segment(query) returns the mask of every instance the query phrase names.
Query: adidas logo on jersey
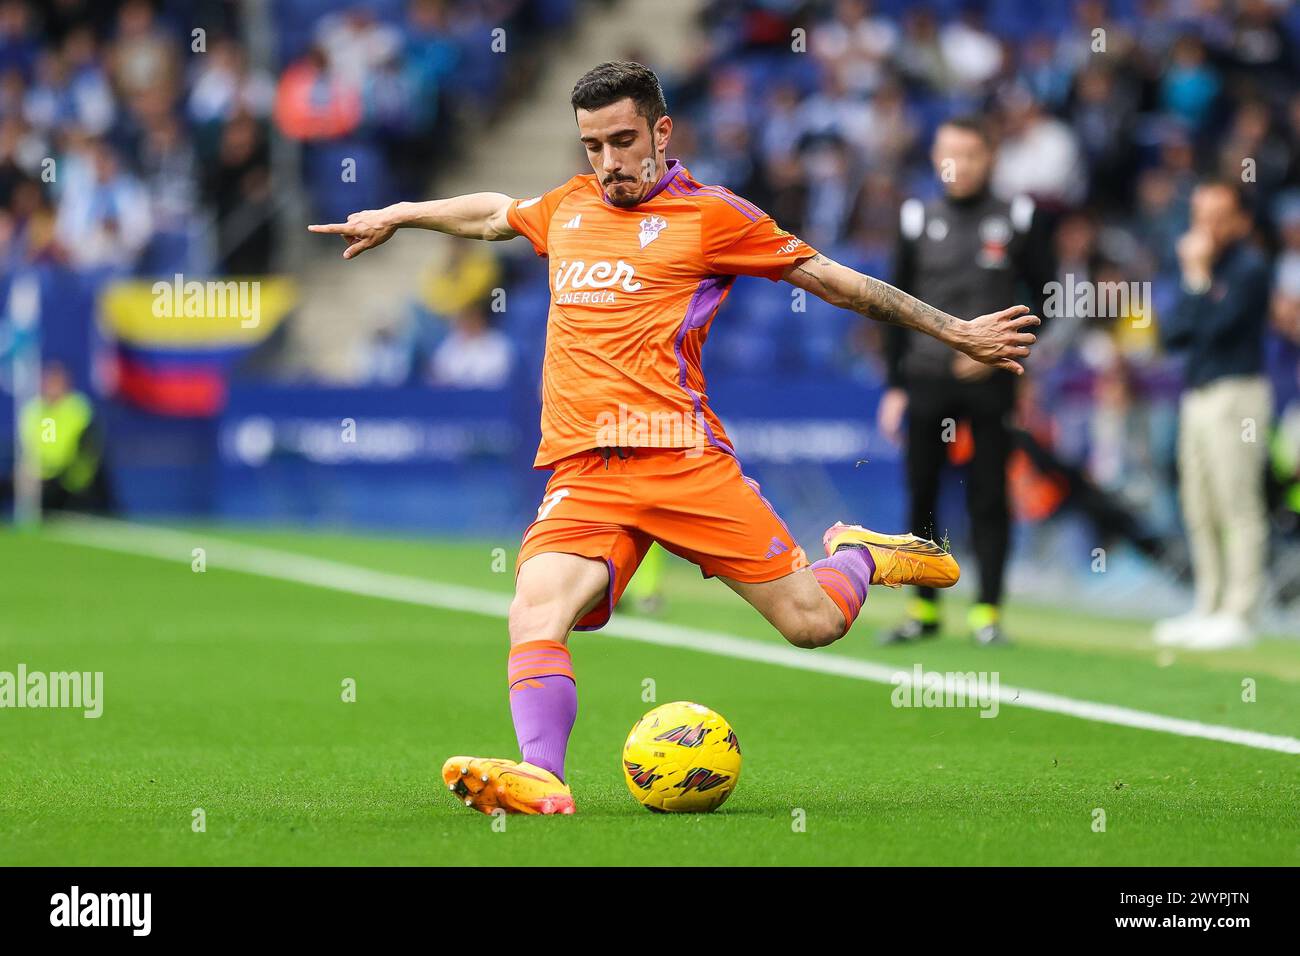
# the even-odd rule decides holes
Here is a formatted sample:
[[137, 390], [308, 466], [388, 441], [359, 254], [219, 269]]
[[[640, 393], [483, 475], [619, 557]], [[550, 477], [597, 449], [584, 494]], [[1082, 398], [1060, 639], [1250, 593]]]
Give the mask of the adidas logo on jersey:
[[576, 229], [580, 227], [581, 214], [577, 214], [573, 218], [566, 222], [562, 228], [567, 229]]

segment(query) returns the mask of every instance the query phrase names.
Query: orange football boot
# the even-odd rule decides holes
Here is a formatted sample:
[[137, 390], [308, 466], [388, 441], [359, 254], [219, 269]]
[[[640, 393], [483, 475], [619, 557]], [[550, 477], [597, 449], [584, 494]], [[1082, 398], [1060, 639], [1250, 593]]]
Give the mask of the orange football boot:
[[823, 542], [828, 557], [843, 547], [866, 548], [875, 562], [875, 570], [871, 583], [896, 588], [905, 585], [914, 585], [941, 588], [952, 586], [960, 578], [960, 568], [951, 554], [935, 542], [912, 534], [892, 535], [880, 533], [858, 526], [838, 522], [825, 531]]
[[575, 806], [570, 790], [559, 778], [549, 771], [528, 763], [502, 759], [455, 756], [446, 761], [442, 769], [442, 777], [449, 790], [467, 806], [488, 814], [499, 808], [509, 813], [534, 814], [574, 814]]

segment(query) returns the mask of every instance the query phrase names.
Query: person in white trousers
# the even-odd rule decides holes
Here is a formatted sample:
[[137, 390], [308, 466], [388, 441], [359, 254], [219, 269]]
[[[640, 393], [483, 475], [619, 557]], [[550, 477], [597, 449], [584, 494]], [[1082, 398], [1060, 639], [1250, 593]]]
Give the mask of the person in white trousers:
[[1181, 400], [1178, 455], [1182, 512], [1191, 550], [1195, 587], [1195, 606], [1189, 614], [1159, 622], [1154, 633], [1157, 644], [1203, 650], [1248, 646], [1255, 640], [1254, 623], [1263, 589], [1268, 538], [1264, 483], [1272, 400], [1270, 384], [1264, 373], [1264, 350], [1271, 272], [1266, 255], [1250, 242], [1254, 223], [1237, 184], [1217, 181], [1200, 184], [1192, 194], [1190, 228], [1177, 244], [1182, 286], [1178, 303], [1160, 329], [1167, 349], [1186, 355], [1185, 390]]

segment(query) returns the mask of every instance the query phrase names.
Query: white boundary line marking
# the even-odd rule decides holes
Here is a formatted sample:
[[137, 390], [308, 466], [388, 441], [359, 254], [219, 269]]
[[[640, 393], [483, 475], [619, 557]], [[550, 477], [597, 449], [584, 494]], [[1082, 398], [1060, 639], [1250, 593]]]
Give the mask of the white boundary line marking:
[[[49, 527], [47, 538], [93, 548], [176, 561], [190, 562], [192, 549], [202, 541], [210, 566], [353, 594], [497, 618], [506, 618], [510, 596], [477, 588], [446, 584], [263, 547], [226, 541], [207, 535], [101, 519], [69, 518]], [[913, 674], [898, 667], [660, 622], [616, 617], [600, 632], [607, 636], [878, 683], [911, 686]], [[1300, 739], [1162, 715], [1022, 688], [999, 686], [998, 703], [1104, 723], [1299, 755]]]

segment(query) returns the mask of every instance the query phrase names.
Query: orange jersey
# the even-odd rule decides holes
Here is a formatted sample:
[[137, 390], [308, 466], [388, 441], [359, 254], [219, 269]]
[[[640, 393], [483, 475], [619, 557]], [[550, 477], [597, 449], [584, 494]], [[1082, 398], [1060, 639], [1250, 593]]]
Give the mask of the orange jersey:
[[595, 174], [579, 175], [539, 197], [511, 203], [508, 223], [531, 242], [538, 255], [549, 258], [551, 296], [544, 361], [541, 443], [533, 466], [543, 469], [570, 455], [606, 446], [703, 449], [709, 445], [733, 451], [719, 420], [709, 407], [699, 359], [712, 321], [738, 275], [762, 276], [777, 282], [788, 268], [816, 252], [756, 207], [721, 186], [700, 185], [677, 160], [669, 160], [665, 174], [637, 207], [622, 208], [609, 204]]

